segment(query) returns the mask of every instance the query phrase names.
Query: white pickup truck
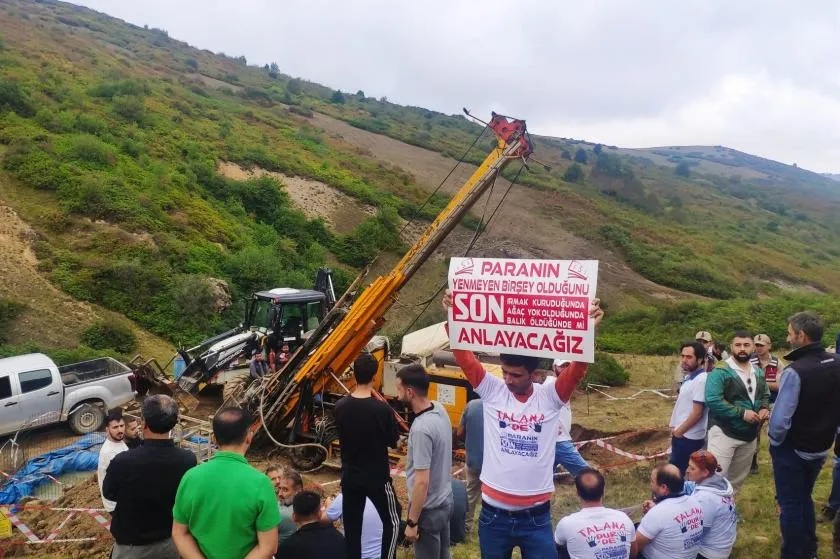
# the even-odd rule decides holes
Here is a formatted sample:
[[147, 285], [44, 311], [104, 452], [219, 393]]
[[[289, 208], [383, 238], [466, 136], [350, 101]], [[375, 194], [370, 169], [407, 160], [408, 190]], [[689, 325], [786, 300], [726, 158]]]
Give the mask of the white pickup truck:
[[48, 356], [37, 353], [0, 359], [0, 436], [14, 433], [23, 428], [42, 426], [48, 424], [67, 421], [71, 429], [78, 434], [90, 433], [97, 430], [102, 426], [107, 410], [126, 404], [134, 398], [136, 393], [136, 379], [130, 368], [109, 357], [58, 367]]

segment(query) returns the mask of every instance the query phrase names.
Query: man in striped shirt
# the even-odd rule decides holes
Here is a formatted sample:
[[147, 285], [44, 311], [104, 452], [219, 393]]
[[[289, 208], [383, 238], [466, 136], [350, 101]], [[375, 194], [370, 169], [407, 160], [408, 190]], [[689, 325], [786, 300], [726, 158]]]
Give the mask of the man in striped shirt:
[[[503, 379], [487, 374], [471, 350], [453, 350], [455, 360], [482, 400], [484, 415], [484, 456], [481, 475], [482, 507], [479, 519], [479, 543], [483, 559], [500, 559], [510, 557], [513, 547], [519, 547], [523, 559], [538, 559], [557, 556], [551, 525], [550, 502], [554, 491], [553, 470], [556, 438], [560, 422], [560, 409], [567, 405], [572, 393], [587, 371], [586, 363], [574, 362], [551, 384], [535, 383], [534, 373], [539, 363], [538, 357], [507, 354], [500, 354]], [[604, 315], [596, 298], [591, 305], [590, 317], [597, 326]], [[448, 291], [442, 300], [447, 314], [452, 304], [452, 296]]]

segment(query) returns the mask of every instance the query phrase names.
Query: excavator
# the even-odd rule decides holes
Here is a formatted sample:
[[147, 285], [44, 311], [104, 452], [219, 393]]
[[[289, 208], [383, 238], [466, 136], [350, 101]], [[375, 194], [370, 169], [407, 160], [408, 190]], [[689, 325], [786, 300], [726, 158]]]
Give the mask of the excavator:
[[[335, 403], [354, 388], [351, 364], [362, 352], [370, 352], [380, 364], [374, 379], [375, 395], [391, 405], [397, 422], [404, 431], [408, 432], [410, 415], [396, 399], [395, 378], [400, 362], [389, 359], [389, 341], [377, 334], [385, 322], [385, 314], [394, 304], [400, 291], [477, 201], [486, 193], [502, 170], [512, 161], [519, 160], [525, 165], [534, 149], [524, 121], [493, 113], [486, 127], [495, 135], [496, 145], [449, 203], [389, 272], [374, 279], [364, 288], [368, 270], [362, 272], [334, 304], [319, 307], [327, 312], [308, 324], [313, 327], [299, 338], [300, 344], [281, 369], [248, 383], [234, 382], [235, 390], [225, 390], [225, 405], [238, 405], [247, 408], [255, 419], [253, 428], [258, 436], [289, 452], [293, 463], [300, 471], [311, 471], [318, 468], [337, 451], [337, 431], [331, 414]], [[189, 397], [247, 348], [258, 347], [278, 325], [269, 320], [268, 328], [254, 328], [247, 324], [202, 343], [203, 353], [189, 351], [181, 353], [188, 365], [173, 391]], [[463, 403], [475, 396], [459, 369], [442, 367], [441, 374], [432, 375], [430, 394], [458, 391], [451, 401]], [[255, 295], [255, 300], [273, 301], [270, 291]], [[321, 300], [321, 293], [312, 290], [311, 300]], [[272, 308], [280, 310], [284, 301], [277, 299]], [[322, 287], [327, 280], [320, 278]]]

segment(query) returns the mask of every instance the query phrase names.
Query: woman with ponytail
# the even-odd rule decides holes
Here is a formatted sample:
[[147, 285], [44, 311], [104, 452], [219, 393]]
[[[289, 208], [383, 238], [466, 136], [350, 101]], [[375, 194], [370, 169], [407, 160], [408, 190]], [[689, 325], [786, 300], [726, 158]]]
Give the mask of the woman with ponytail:
[[729, 557], [736, 539], [737, 519], [733, 488], [729, 481], [720, 474], [721, 469], [715, 456], [706, 450], [700, 450], [691, 454], [686, 472], [686, 479], [695, 483], [694, 495], [701, 504], [704, 516], [703, 538], [698, 559], [725, 559]]

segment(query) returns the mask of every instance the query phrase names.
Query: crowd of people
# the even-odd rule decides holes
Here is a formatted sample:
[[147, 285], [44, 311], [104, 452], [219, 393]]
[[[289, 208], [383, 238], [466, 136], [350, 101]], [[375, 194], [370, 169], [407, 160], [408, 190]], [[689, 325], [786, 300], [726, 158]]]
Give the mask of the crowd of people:
[[[401, 437], [391, 406], [377, 397], [371, 385], [379, 364], [366, 353], [354, 361], [355, 390], [336, 404], [334, 413], [342, 452], [340, 492], [327, 498], [321, 485], [305, 483], [300, 474], [287, 466], [269, 465], [263, 472], [251, 467], [245, 457], [253, 436], [251, 416], [241, 408], [222, 408], [212, 420], [217, 453], [200, 466], [191, 452], [176, 447], [168, 435], [179, 419], [177, 402], [164, 395], [149, 396], [142, 404], [142, 423], [114, 411], [108, 414], [98, 473], [104, 507], [112, 514], [113, 558], [394, 558], [399, 545], [411, 546], [418, 559], [449, 559], [451, 545], [472, 533], [479, 504], [477, 535], [482, 559], [508, 559], [517, 547], [523, 559], [572, 558], [722, 559], [729, 557], [737, 536], [736, 495], [753, 469], [762, 425], [767, 424], [784, 559], [817, 556], [816, 522], [811, 490], [840, 427], [840, 358], [822, 347], [823, 325], [814, 313], [799, 313], [789, 318], [787, 342], [795, 349], [784, 358], [790, 363], [783, 369], [767, 335], [736, 331], [726, 351], [714, 354], [715, 343], [705, 330], [680, 347], [682, 378], [670, 420], [671, 452], [669, 463], [655, 466], [650, 475], [651, 499], [642, 503], [642, 520], [635, 525], [625, 512], [605, 507], [606, 477], [583, 459], [571, 441], [570, 398], [588, 370], [584, 363], [555, 360], [550, 371], [541, 370], [538, 357], [501, 354], [501, 378], [487, 373], [472, 351], [453, 350], [454, 358], [479, 397], [468, 404], [454, 434], [466, 442], [466, 485], [452, 478], [453, 428], [445, 408], [429, 397], [430, 378], [421, 365], [406, 365], [396, 374], [397, 397], [412, 414], [405, 465], [408, 505], [403, 511], [392, 484], [389, 448], [397, 448]], [[555, 472], [560, 465], [572, 475], [581, 508], [552, 524], [551, 511]], [[835, 485], [825, 512], [840, 520], [840, 458], [834, 468]], [[590, 316], [597, 326], [604, 313], [595, 299]], [[452, 302], [448, 293], [443, 302], [447, 310]]]

